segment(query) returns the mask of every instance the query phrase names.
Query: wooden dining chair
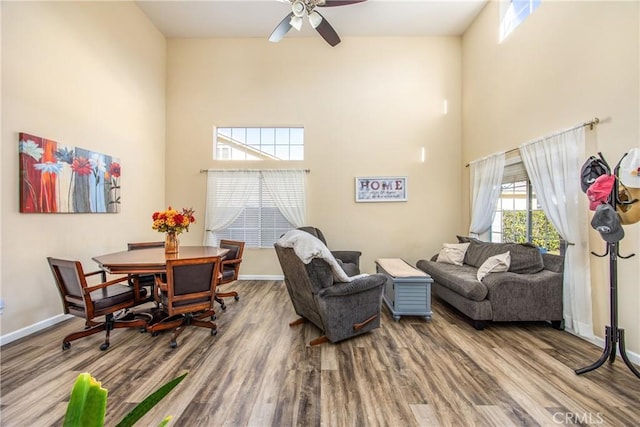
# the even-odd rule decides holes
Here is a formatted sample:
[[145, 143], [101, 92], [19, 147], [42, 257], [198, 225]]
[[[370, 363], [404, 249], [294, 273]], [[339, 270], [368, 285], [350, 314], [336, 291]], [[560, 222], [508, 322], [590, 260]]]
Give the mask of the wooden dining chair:
[[[166, 281], [163, 281], [160, 275], [156, 275], [155, 292], [155, 297], [165, 317], [157, 323], [148, 326], [147, 330], [156, 336], [160, 330], [173, 329], [170, 344], [172, 348], [177, 347], [177, 338], [184, 328], [191, 325], [211, 329], [211, 335], [217, 335], [217, 325], [213, 322], [215, 315], [213, 307], [216, 285], [219, 274], [221, 261], [220, 257], [203, 257], [201, 258], [167, 260], [166, 269]], [[210, 320], [204, 319], [210, 316]]]
[[162, 248], [166, 245], [164, 241], [153, 241], [151, 242], [131, 242], [127, 243], [127, 249], [130, 250], [146, 249], [153, 248]]
[[[85, 329], [68, 335], [63, 339], [62, 346], [63, 350], [70, 349], [71, 341], [104, 331], [106, 332], [105, 341], [99, 348], [104, 351], [110, 346], [110, 331], [116, 328], [146, 328], [147, 322], [146, 318], [136, 318], [136, 314], [127, 311], [137, 304], [132, 287], [120, 283], [127, 281], [127, 276], [107, 281], [105, 271], [101, 270], [85, 273], [81, 263], [77, 261], [59, 259], [48, 257], [48, 261], [61, 297], [65, 314], [71, 314], [85, 319]], [[101, 283], [95, 285], [89, 285], [86, 278], [100, 274]], [[119, 312], [120, 316], [115, 315]]]
[[[154, 274], [129, 274], [129, 284], [135, 287], [134, 281], [137, 280], [139, 288], [147, 288], [147, 293], [149, 300], [153, 300], [154, 291], [153, 290], [155, 279]], [[128, 251], [155, 248], [162, 248], [166, 245], [164, 241], [153, 241], [151, 242], [133, 242], [127, 243], [127, 247]]]
[[[220, 241], [219, 248], [228, 249], [229, 251], [222, 262], [221, 269], [221, 276], [218, 285], [223, 285], [238, 280], [239, 270], [242, 259], [245, 242], [221, 239]], [[215, 299], [220, 305], [223, 311], [226, 307], [223, 298], [233, 297], [237, 302], [239, 299], [239, 294], [235, 291], [231, 291], [227, 292], [217, 292]]]

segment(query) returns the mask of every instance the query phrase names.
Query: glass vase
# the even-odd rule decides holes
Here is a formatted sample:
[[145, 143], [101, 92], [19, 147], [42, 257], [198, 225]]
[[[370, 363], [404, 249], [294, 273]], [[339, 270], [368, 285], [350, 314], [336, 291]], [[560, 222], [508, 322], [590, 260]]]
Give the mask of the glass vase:
[[168, 232], [166, 233], [165, 244], [165, 253], [169, 254], [173, 254], [178, 253], [179, 247], [179, 240], [176, 232]]

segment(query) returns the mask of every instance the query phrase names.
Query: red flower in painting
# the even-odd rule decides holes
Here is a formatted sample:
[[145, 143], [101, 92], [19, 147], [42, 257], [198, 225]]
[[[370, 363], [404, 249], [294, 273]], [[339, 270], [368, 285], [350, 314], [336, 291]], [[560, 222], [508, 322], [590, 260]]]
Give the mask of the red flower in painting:
[[75, 157], [71, 165], [71, 169], [77, 174], [81, 176], [89, 175], [92, 173], [93, 169], [89, 160], [85, 158], [81, 157]]
[[112, 162], [109, 167], [109, 173], [112, 177], [116, 178], [120, 177], [121, 171], [120, 163]]

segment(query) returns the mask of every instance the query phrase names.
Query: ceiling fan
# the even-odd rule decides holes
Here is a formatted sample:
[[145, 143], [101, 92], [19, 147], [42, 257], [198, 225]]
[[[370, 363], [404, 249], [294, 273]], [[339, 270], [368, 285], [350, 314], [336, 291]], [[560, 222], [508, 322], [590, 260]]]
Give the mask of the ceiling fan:
[[280, 22], [269, 37], [269, 41], [273, 42], [277, 42], [281, 40], [292, 27], [299, 31], [302, 26], [302, 18], [306, 15], [312, 27], [332, 46], [336, 46], [341, 40], [337, 33], [324, 17], [314, 9], [317, 7], [326, 7], [341, 6], [363, 2], [367, 0], [278, 0], [283, 2], [287, 2], [291, 4], [292, 11]]

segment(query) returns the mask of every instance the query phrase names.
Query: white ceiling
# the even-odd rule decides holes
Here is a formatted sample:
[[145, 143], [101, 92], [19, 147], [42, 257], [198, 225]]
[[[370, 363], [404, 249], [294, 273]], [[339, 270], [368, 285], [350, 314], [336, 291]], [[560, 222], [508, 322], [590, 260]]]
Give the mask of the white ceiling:
[[[341, 37], [360, 36], [436, 36], [461, 35], [485, 5], [487, 0], [369, 0], [363, 3], [334, 7], [316, 8], [332, 26]], [[140, 8], [167, 38], [240, 37], [262, 37], [267, 38], [278, 24], [291, 10], [291, 4], [276, 0], [213, 0], [185, 1], [156, 0], [152, 1], [135, 1]], [[291, 29], [286, 37], [300, 37], [317, 35], [308, 22], [304, 22], [301, 32]]]

